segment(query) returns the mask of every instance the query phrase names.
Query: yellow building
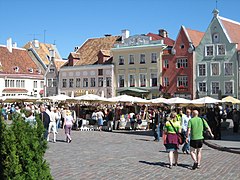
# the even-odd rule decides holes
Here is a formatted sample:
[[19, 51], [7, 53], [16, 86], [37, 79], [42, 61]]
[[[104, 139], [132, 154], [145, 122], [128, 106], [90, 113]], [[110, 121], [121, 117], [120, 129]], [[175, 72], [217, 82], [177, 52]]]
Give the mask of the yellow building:
[[162, 63], [161, 59], [163, 51], [167, 46], [164, 44], [162, 39], [158, 40], [153, 40], [153, 37], [146, 35], [141, 35], [129, 36], [129, 30], [122, 30], [122, 43], [118, 44], [115, 44], [114, 48], [112, 48], [114, 69], [115, 75], [114, 74], [115, 81], [114, 88], [116, 95], [126, 94], [140, 97], [149, 98], [147, 99], [159, 97], [160, 93], [159, 88], [162, 83]]

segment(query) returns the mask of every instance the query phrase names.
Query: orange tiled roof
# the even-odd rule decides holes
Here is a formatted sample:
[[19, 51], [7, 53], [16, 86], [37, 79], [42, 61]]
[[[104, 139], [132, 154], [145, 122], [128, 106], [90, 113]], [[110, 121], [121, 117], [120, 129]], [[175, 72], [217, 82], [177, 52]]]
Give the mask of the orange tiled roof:
[[69, 62], [67, 60], [55, 59], [54, 58], [54, 63], [57, 69], [58, 72], [60, 68], [65, 65], [65, 63]]
[[[48, 50], [56, 49], [55, 45], [51, 44], [48, 44], [39, 42], [39, 48], [36, 48], [33, 43], [32, 41], [28, 42], [24, 47], [24, 48], [29, 49], [29, 48], [33, 48], [42, 60], [45, 65], [48, 65], [50, 62], [50, 51]], [[57, 59], [61, 59], [60, 55], [57, 53], [55, 53], [55, 58]]]
[[228, 36], [229, 36], [231, 42], [233, 43], [237, 43], [238, 45], [238, 50], [240, 50], [240, 23], [226, 18], [222, 17], [219, 16], [219, 19], [224, 27], [226, 31]]
[[76, 62], [75, 66], [76, 65], [81, 65], [94, 64], [98, 59], [98, 57], [97, 56], [100, 50], [109, 50], [113, 47], [116, 42], [120, 37], [121, 36], [106, 36], [108, 37], [99, 38], [95, 38], [89, 39], [75, 52], [80, 54], [80, 60]]
[[[0, 46], [0, 73], [3, 74], [24, 74], [39, 75], [39, 71], [38, 73], [39, 68], [37, 66], [28, 54], [26, 49], [18, 48], [12, 48], [12, 52], [9, 52], [9, 51], [6, 46]], [[17, 67], [19, 68], [18, 72], [15, 71], [16, 66]], [[33, 73], [30, 73], [30, 69], [34, 70], [33, 71]]]
[[185, 28], [191, 41], [195, 47], [199, 45], [200, 42], [204, 35], [204, 32], [199, 32], [201, 31], [194, 30], [187, 28]]
[[146, 35], [152, 37], [152, 40], [162, 40], [163, 39], [164, 40], [164, 44], [168, 45], [169, 46], [173, 46], [175, 42], [174, 40], [168, 37], [165, 37], [165, 38], [157, 34], [151, 33], [149, 33]]

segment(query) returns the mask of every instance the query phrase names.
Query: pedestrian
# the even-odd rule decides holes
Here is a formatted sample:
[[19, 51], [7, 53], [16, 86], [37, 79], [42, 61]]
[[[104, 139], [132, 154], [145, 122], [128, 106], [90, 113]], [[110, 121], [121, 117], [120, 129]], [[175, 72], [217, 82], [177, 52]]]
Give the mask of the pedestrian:
[[54, 111], [56, 120], [56, 131], [58, 134], [58, 129], [60, 128], [60, 124], [61, 116], [60, 108], [56, 107]]
[[152, 130], [153, 130], [154, 137], [155, 139], [153, 140], [158, 142], [160, 139], [160, 113], [157, 108], [155, 110], [154, 108], [153, 119], [153, 126]]
[[[181, 128], [180, 124], [177, 120], [177, 113], [175, 112], [171, 112], [169, 118], [165, 124], [164, 129], [163, 127], [164, 133], [164, 144], [166, 148], [167, 152], [169, 152], [168, 158], [169, 160], [169, 168], [172, 169], [173, 165], [177, 167], [178, 163], [178, 148], [179, 150], [178, 134], [176, 134], [181, 132]], [[176, 162], [173, 164], [173, 159]]]
[[50, 121], [50, 117], [49, 116], [46, 112], [45, 106], [43, 105], [41, 105], [40, 108], [40, 113], [41, 111], [40, 117], [43, 123], [44, 129], [45, 127], [44, 138], [47, 139], [48, 134], [48, 130]]
[[204, 137], [203, 136], [204, 125], [210, 133], [213, 138], [214, 136], [207, 122], [203, 119], [199, 117], [198, 118], [199, 113], [197, 110], [193, 110], [193, 118], [190, 119], [188, 123], [188, 129], [187, 131], [186, 142], [189, 142], [189, 136], [191, 140], [190, 143], [190, 153], [192, 158], [194, 162], [192, 169], [195, 170], [196, 168], [200, 168], [202, 155], [202, 149]]
[[232, 113], [233, 127], [233, 132], [236, 133], [238, 132], [240, 119], [240, 115], [239, 110], [238, 112], [236, 108], [234, 108]]
[[71, 143], [72, 140], [71, 135], [71, 131], [73, 123], [73, 119], [72, 114], [70, 110], [67, 110], [66, 112], [66, 116], [65, 116], [63, 125], [63, 129], [65, 129], [66, 138], [66, 142], [69, 143]]
[[108, 126], [108, 131], [112, 131], [113, 127], [113, 123], [114, 115], [111, 108], [110, 108], [106, 111], [108, 111], [106, 116], [108, 117], [106, 117]]
[[136, 117], [134, 112], [132, 110], [130, 114], [129, 112], [129, 118], [131, 126], [132, 131], [133, 130], [136, 130], [135, 124], [136, 120]]
[[53, 134], [53, 142], [56, 143], [56, 133], [57, 135], [56, 126], [56, 119], [57, 119], [56, 115], [54, 111], [55, 111], [55, 108], [53, 107], [50, 108], [51, 111], [49, 113], [50, 121], [48, 129], [48, 132], [47, 141], [49, 141], [51, 130]]
[[104, 114], [103, 113], [99, 108], [99, 111], [97, 113], [98, 124], [98, 128], [101, 132], [102, 129], [103, 123]]
[[[184, 113], [182, 116], [182, 125], [181, 123], [182, 129], [182, 133], [186, 139], [188, 125], [188, 123], [191, 118], [191, 110], [189, 109], [186, 110], [186, 116]], [[190, 137], [188, 137], [188, 142], [185, 141], [185, 142], [182, 148], [182, 151], [185, 155], [185, 153], [189, 154], [190, 152], [190, 144], [189, 146], [190, 141]]]

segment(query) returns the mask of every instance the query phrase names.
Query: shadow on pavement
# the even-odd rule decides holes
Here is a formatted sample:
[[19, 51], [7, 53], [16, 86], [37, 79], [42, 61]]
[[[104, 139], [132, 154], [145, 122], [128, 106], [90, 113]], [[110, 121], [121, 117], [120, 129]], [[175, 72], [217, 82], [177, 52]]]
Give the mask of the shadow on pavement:
[[126, 134], [137, 135], [148, 136], [152, 136], [153, 138], [153, 131], [151, 130], [148, 131], [144, 130], [139, 131], [125, 130], [115, 130], [111, 132], [116, 133], [121, 133]]
[[[169, 168], [169, 163], [161, 162], [151, 162], [143, 161], [139, 161], [139, 163], [142, 163], [150, 165], [159, 166], [167, 168]], [[187, 164], [179, 164], [176, 166], [188, 169], [192, 169], [192, 166]]]

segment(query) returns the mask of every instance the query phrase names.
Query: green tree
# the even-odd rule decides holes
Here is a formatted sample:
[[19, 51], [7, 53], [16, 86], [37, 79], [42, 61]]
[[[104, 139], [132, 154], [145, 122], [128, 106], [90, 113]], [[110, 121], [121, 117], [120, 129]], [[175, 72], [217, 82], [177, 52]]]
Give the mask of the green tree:
[[35, 117], [37, 122], [35, 126], [25, 122], [22, 117], [18, 116], [13, 121], [12, 123], [8, 128], [3, 120], [1, 120], [0, 128], [0, 141], [1, 139], [0, 155], [1, 159], [0, 166], [2, 170], [0, 175], [3, 175], [4, 179], [32, 179], [30, 180], [39, 179], [46, 180], [52, 179], [50, 172], [49, 166], [44, 159], [44, 155], [46, 151], [47, 147], [47, 143], [43, 136], [44, 128], [40, 120], [39, 116]]

